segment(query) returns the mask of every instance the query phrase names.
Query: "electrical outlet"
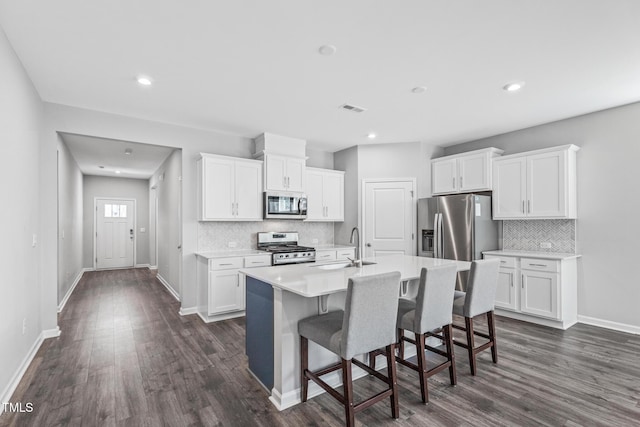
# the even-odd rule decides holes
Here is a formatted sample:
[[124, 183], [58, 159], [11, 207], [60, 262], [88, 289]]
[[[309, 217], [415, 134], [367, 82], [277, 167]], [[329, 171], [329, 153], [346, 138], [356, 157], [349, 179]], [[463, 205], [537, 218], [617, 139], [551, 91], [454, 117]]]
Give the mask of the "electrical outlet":
[[313, 238], [315, 239], [312, 239], [312, 244], [316, 244], [318, 243], [318, 239], [317, 238]]
[[145, 233], [146, 232], [146, 228], [142, 227], [144, 228], [140, 228], [140, 233]]
[[36, 247], [37, 245], [37, 234], [33, 234], [32, 237], [32, 247]]
[[228, 242], [228, 247], [231, 248], [236, 248], [237, 246], [237, 242]]
[[27, 318], [24, 318], [23, 321], [22, 330], [22, 334], [24, 335], [26, 334], [27, 324]]
[[549, 242], [541, 242], [540, 244], [540, 248], [546, 249], [550, 249], [552, 246], [553, 245]]

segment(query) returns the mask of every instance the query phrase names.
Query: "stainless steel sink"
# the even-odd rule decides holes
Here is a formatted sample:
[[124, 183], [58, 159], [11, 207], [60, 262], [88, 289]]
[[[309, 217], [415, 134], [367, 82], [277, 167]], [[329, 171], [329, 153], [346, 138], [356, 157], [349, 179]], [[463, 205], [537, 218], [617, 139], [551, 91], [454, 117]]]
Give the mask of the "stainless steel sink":
[[[310, 266], [312, 267], [324, 270], [333, 270], [346, 268], [355, 267], [351, 262], [337, 262], [339, 263], [334, 263], [318, 265]], [[369, 265], [376, 264], [375, 262], [367, 261], [362, 261], [362, 265]]]

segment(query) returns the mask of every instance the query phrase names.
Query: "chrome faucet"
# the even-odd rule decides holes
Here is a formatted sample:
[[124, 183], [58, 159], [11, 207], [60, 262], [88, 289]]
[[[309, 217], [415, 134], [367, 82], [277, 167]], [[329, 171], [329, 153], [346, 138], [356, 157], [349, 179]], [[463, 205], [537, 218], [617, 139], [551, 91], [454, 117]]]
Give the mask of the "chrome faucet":
[[359, 231], [358, 227], [353, 227], [350, 238], [350, 244], [356, 244], [355, 255], [355, 259], [351, 260], [353, 266], [358, 267], [362, 267], [362, 256], [360, 242], [360, 238]]

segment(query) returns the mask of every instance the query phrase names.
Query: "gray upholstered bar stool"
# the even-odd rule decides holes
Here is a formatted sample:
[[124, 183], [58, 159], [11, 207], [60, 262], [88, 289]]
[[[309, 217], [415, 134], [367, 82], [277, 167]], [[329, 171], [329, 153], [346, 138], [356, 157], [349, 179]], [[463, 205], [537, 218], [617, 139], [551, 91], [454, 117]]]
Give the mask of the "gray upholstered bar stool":
[[[349, 278], [344, 312], [336, 311], [299, 320], [298, 327], [300, 339], [302, 402], [307, 401], [308, 382], [310, 378], [345, 406], [346, 426], [354, 425], [354, 414], [390, 396], [393, 419], [399, 417], [395, 356], [395, 321], [397, 314], [400, 279], [400, 272], [394, 272], [375, 275]], [[388, 385], [387, 389], [358, 404], [353, 404], [352, 363], [380, 379]], [[340, 356], [341, 361], [336, 364], [312, 373], [308, 368], [308, 339]], [[388, 368], [386, 377], [353, 358], [357, 355], [364, 354], [378, 348], [386, 348]], [[342, 372], [344, 395], [340, 394], [319, 377], [341, 368]]]
[[[494, 305], [500, 261], [496, 258], [484, 260], [472, 261], [466, 292], [456, 291], [453, 306], [453, 314], [463, 316], [465, 320], [465, 327], [454, 324], [453, 328], [466, 331], [466, 344], [456, 340], [454, 344], [466, 348], [468, 352], [471, 374], [476, 376], [476, 354], [491, 347], [493, 364], [498, 362], [495, 328]], [[487, 314], [488, 334], [474, 330], [473, 318], [482, 314]], [[489, 340], [476, 348], [474, 340], [475, 335]]]
[[[455, 264], [422, 269], [417, 296], [415, 301], [404, 299], [399, 300], [397, 323], [399, 350], [397, 362], [418, 372], [420, 383], [421, 396], [424, 403], [428, 403], [428, 393], [427, 378], [432, 376], [448, 368], [451, 384], [456, 385], [456, 377], [452, 330], [452, 310], [456, 281], [457, 269]], [[425, 350], [444, 356], [447, 360], [427, 370]], [[404, 341], [414, 344], [416, 348], [417, 365], [404, 358]], [[427, 345], [426, 338], [430, 336], [437, 337], [444, 343], [446, 351]], [[411, 339], [404, 336], [404, 329], [414, 333], [416, 339]], [[370, 367], [375, 368], [375, 352], [370, 355]]]

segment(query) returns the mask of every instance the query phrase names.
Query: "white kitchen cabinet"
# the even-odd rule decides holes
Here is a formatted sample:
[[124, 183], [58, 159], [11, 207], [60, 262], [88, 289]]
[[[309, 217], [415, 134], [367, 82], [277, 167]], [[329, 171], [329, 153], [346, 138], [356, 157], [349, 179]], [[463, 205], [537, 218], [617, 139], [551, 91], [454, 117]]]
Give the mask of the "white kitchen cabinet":
[[262, 221], [262, 162], [258, 161], [206, 154], [202, 154], [197, 164], [199, 177], [198, 181], [199, 221]]
[[344, 221], [344, 172], [314, 168], [307, 168], [306, 173], [307, 203], [307, 221]]
[[493, 160], [493, 219], [520, 219], [577, 218], [576, 163], [576, 151], [580, 148], [574, 145], [563, 146], [506, 156]]
[[271, 154], [264, 154], [264, 191], [280, 191], [305, 192], [306, 159], [302, 158], [297, 158]]
[[577, 323], [577, 264], [576, 257], [570, 256], [555, 259], [551, 258], [538, 258], [489, 254], [485, 253], [484, 258], [499, 258], [501, 262], [495, 300], [496, 314], [528, 321], [558, 328], [565, 329]]
[[492, 188], [492, 159], [502, 154], [503, 151], [496, 148], [487, 148], [466, 153], [438, 158], [431, 160], [431, 166], [432, 194], [435, 195], [461, 193], [480, 191], [490, 191]]
[[271, 255], [251, 255], [249, 256], [240, 256], [208, 259], [203, 257], [198, 257], [197, 277], [199, 290], [198, 303], [198, 313], [205, 322], [210, 322], [243, 316], [245, 308], [245, 276], [238, 271], [243, 268], [271, 266]]
[[340, 261], [351, 260], [355, 259], [355, 248], [351, 247], [336, 249], [337, 248], [328, 249], [316, 249], [316, 262], [323, 262]]

